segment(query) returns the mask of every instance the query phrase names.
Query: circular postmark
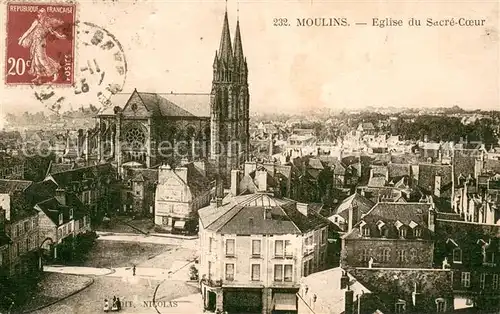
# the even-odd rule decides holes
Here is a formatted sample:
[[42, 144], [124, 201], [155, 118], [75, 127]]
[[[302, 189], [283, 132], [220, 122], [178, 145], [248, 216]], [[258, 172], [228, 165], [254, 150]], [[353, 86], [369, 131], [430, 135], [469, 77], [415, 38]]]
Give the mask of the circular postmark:
[[94, 107], [99, 109], [111, 106], [110, 97], [122, 90], [126, 80], [127, 70], [127, 63], [122, 45], [113, 34], [101, 27], [89, 22], [76, 22], [75, 24], [76, 32], [76, 40], [78, 40], [78, 50], [75, 58], [77, 62], [75, 66], [75, 81], [70, 88], [59, 87], [54, 85], [32, 85], [34, 95], [45, 107], [54, 112], [58, 113], [69, 109], [83, 107]]

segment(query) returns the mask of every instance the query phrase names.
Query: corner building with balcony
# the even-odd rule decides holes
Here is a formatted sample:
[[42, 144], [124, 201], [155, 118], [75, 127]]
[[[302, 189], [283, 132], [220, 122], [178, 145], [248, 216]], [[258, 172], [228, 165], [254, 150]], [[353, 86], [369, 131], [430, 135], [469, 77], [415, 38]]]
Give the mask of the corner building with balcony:
[[212, 312], [222, 310], [231, 313], [297, 313], [297, 296], [301, 277], [325, 268], [328, 229], [328, 222], [306, 205], [291, 200], [276, 198], [266, 192], [234, 196], [229, 194], [223, 198], [219, 198], [210, 205], [199, 210], [200, 262], [200, 274], [202, 294], [204, 301], [204, 309]]

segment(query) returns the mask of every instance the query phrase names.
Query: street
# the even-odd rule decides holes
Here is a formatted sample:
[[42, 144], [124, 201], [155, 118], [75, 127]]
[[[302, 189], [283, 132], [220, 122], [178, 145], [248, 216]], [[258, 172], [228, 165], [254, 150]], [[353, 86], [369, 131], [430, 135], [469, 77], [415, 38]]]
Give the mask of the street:
[[[197, 240], [187, 240], [164, 237], [122, 234], [100, 234], [98, 241], [117, 241], [117, 244], [122, 242], [147, 243], [159, 244], [172, 246], [173, 247], [136, 265], [136, 273], [134, 277], [131, 266], [103, 267], [93, 267], [89, 265], [79, 267], [75, 266], [50, 265], [44, 266], [44, 272], [52, 272], [88, 276], [94, 278], [94, 283], [86, 289], [70, 297], [44, 309], [34, 312], [42, 314], [57, 313], [74, 314], [93, 314], [103, 311], [104, 299], [112, 300], [114, 296], [120, 298], [122, 305], [121, 313], [193, 313], [202, 312], [201, 299], [196, 283], [186, 283], [189, 279], [189, 268], [197, 255], [196, 248]], [[113, 264], [112, 259], [109, 264]]]

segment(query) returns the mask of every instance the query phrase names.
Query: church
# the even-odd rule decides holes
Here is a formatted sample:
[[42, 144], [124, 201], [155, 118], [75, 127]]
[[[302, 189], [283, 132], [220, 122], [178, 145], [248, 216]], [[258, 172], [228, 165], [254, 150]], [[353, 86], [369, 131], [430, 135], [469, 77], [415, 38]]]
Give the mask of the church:
[[113, 105], [100, 111], [97, 117], [97, 130], [94, 142], [97, 152], [97, 159], [101, 162], [110, 162], [116, 165], [120, 173], [126, 167], [151, 168], [163, 164], [174, 164], [181, 159], [193, 161], [207, 160], [216, 167], [218, 174], [224, 181], [228, 181], [231, 169], [240, 168], [248, 158], [249, 150], [249, 98], [247, 61], [243, 51], [242, 39], [238, 19], [233, 43], [230, 33], [227, 10], [225, 11], [219, 48], [216, 52], [212, 66], [213, 74], [211, 93], [151, 93], [135, 90], [131, 93], [116, 94], [110, 99]]

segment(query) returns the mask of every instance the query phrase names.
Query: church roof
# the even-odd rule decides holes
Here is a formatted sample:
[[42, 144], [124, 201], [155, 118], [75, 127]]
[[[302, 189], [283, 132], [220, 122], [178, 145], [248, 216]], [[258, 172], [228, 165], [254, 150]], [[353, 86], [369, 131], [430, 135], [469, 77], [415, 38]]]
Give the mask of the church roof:
[[[210, 117], [210, 94], [206, 93], [155, 93], [137, 92], [142, 102], [149, 112], [156, 116], [173, 117]], [[99, 113], [99, 115], [114, 115], [114, 107], [116, 106], [124, 108], [131, 98], [134, 93], [119, 93], [112, 96], [111, 101], [113, 106], [102, 109]]]

